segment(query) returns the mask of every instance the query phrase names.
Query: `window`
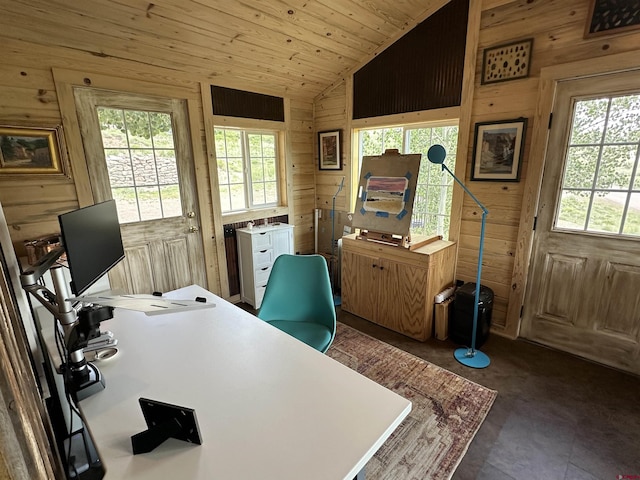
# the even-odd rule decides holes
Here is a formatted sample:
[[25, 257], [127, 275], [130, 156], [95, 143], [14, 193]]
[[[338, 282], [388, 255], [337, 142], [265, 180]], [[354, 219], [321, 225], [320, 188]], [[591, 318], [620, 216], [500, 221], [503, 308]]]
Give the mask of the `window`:
[[555, 228], [569, 230], [610, 234], [640, 236], [640, 94], [578, 100], [575, 104], [565, 161], [560, 201], [556, 215]]
[[458, 133], [458, 127], [451, 125], [444, 126], [418, 125], [372, 129], [363, 129], [359, 131], [359, 162], [365, 156], [381, 155], [386, 149], [397, 149], [402, 153], [422, 153], [422, 158], [414, 203], [410, 230], [411, 234], [426, 235], [441, 235], [444, 239], [448, 238], [453, 187], [453, 178], [447, 173], [442, 171], [441, 166], [430, 163], [427, 158], [427, 151], [434, 144], [442, 144], [447, 151], [446, 166], [455, 171], [456, 156]]
[[126, 223], [182, 216], [181, 198], [170, 114], [166, 113], [98, 107], [98, 111], [102, 140], [111, 188], [112, 195], [116, 202], [120, 223]]
[[278, 132], [255, 131], [224, 128], [215, 128], [215, 145], [217, 161], [220, 199], [222, 212], [226, 213], [271, 206], [279, 205], [278, 168]]

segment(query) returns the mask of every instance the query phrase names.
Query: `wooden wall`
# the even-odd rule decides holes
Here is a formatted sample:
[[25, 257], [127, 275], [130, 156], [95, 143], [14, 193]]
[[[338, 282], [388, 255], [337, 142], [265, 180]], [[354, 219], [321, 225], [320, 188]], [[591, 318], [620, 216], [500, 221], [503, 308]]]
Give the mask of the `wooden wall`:
[[314, 107], [314, 119], [316, 132], [342, 130], [341, 140], [341, 148], [342, 170], [319, 170], [318, 163], [319, 150], [317, 134], [313, 140], [316, 176], [316, 208], [331, 209], [333, 197], [338, 189], [343, 177], [345, 177], [344, 188], [336, 198], [336, 210], [343, 211], [347, 209], [347, 200], [350, 196], [351, 165], [352, 161], [351, 151], [350, 118], [346, 111], [352, 111], [345, 98], [352, 98], [347, 95], [347, 83], [344, 79], [315, 99]]
[[[62, 124], [61, 110], [51, 69], [71, 69], [116, 78], [115, 83], [125, 89], [131, 80], [152, 83], [158, 94], [162, 94], [165, 84], [168, 92], [179, 88], [198, 98], [199, 131], [192, 131], [194, 143], [200, 151], [207, 152], [204, 116], [211, 111], [210, 105], [203, 105], [200, 95], [201, 81], [204, 88], [210, 84], [206, 78], [139, 63], [91, 54], [81, 50], [46, 46], [3, 38], [3, 60], [0, 66], [0, 125], [53, 127]], [[30, 177], [26, 176], [0, 176], [0, 201], [4, 208], [13, 243], [19, 256], [25, 256], [24, 240], [36, 238], [59, 231], [57, 215], [80, 206], [78, 192], [87, 190], [88, 185], [75, 182], [78, 177], [69, 167], [72, 162], [67, 162], [67, 175]], [[291, 220], [296, 226], [294, 233], [296, 250], [305, 253], [313, 252], [313, 215], [315, 192], [313, 145], [313, 106], [311, 100], [296, 98], [288, 100], [289, 109], [285, 144], [291, 196], [289, 200]], [[199, 194], [202, 209], [210, 214], [201, 221], [212, 223], [214, 218], [218, 220], [212, 229], [219, 238], [223, 238], [222, 225], [216, 193], [208, 190]], [[221, 252], [209, 252], [208, 268], [218, 269]], [[210, 276], [209, 287], [214, 292], [224, 294], [223, 282]], [[199, 175], [209, 175], [205, 156], [195, 168]], [[205, 248], [217, 250], [224, 249], [224, 241], [210, 242], [205, 238]], [[265, 84], [263, 93], [282, 95], [282, 91]], [[235, 82], [235, 88], [243, 88], [242, 82]], [[72, 160], [76, 152], [70, 150], [69, 155]]]
[[[482, 277], [482, 283], [494, 290], [493, 331], [511, 337], [517, 336], [527, 272], [535, 202], [525, 201], [525, 188], [534, 115], [537, 105], [540, 72], [542, 68], [579, 60], [594, 59], [623, 52], [637, 51], [640, 66], [640, 31], [623, 32], [586, 39], [584, 33], [587, 21], [589, 2], [584, 0], [519, 0], [515, 1], [485, 0], [479, 26], [474, 88], [472, 98], [461, 106], [461, 117], [470, 114], [471, 120], [468, 136], [466, 173], [464, 179], [466, 185], [488, 209]], [[519, 182], [470, 182], [475, 123], [511, 119], [527, 116], [529, 122], [525, 140], [524, 157]], [[486, 85], [480, 85], [483, 49], [527, 38], [534, 38], [531, 70], [528, 78]], [[457, 278], [467, 281], [475, 281], [479, 239], [481, 212], [470, 197], [465, 196], [463, 202], [458, 243]], [[331, 89], [316, 98], [315, 110], [316, 132], [328, 127], [349, 129], [348, 103], [351, 96], [345, 87]], [[318, 207], [326, 206], [331, 197], [330, 187], [337, 175], [320, 172], [317, 177]], [[348, 167], [344, 172], [351, 182], [351, 172]]]

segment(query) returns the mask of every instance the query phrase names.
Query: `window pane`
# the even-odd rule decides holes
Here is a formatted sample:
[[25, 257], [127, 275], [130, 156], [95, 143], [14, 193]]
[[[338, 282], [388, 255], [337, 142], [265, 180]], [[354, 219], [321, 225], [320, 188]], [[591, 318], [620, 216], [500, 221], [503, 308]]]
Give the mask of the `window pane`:
[[105, 149], [105, 156], [108, 173], [110, 179], [111, 187], [133, 186], [134, 181], [133, 176], [132, 165], [128, 150], [120, 149]]
[[151, 132], [148, 113], [141, 111], [131, 111], [125, 110], [125, 121], [130, 148], [136, 148], [145, 147], [150, 148], [152, 147], [151, 136]]
[[133, 165], [135, 181], [138, 186], [144, 185], [149, 186], [158, 184], [158, 180], [155, 165], [155, 159], [152, 150], [143, 150], [138, 149], [134, 150], [131, 150], [131, 154]]
[[226, 157], [243, 157], [241, 132], [232, 130], [225, 130], [226, 144]]
[[138, 210], [137, 199], [135, 189], [131, 187], [132, 188], [112, 188], [112, 194], [116, 203], [119, 221], [121, 223], [128, 223], [141, 221]]
[[153, 137], [153, 144], [154, 148], [163, 148], [172, 149], [174, 148], [173, 135], [171, 121], [171, 115], [163, 113], [151, 112], [149, 115]]
[[619, 234], [623, 214], [625, 198], [611, 198], [602, 192], [596, 192], [594, 198], [587, 227], [588, 231], [611, 233]]
[[225, 131], [220, 129], [215, 129], [214, 132], [216, 157], [217, 155], [218, 159], [223, 158], [227, 156], [226, 139]]
[[173, 150], [156, 150], [155, 154], [156, 158], [157, 170], [159, 182], [161, 184], [178, 184], [178, 174], [175, 153]]
[[262, 161], [262, 158], [253, 158], [252, 156], [251, 163], [251, 178], [252, 182], [260, 182], [264, 180]]
[[636, 142], [640, 141], [640, 95], [630, 95], [612, 99], [607, 126], [606, 139], [606, 143], [617, 143]]
[[570, 144], [574, 145], [585, 144], [595, 144], [600, 142], [603, 136], [604, 129], [608, 105], [608, 99], [597, 99], [581, 101], [575, 104], [573, 123], [571, 133]]
[[219, 191], [220, 195], [221, 211], [226, 212], [231, 211], [230, 189], [228, 185], [220, 185]]
[[263, 163], [264, 173], [264, 179], [267, 181], [277, 181], [277, 166], [275, 157], [269, 157], [264, 159]]
[[595, 176], [599, 153], [599, 147], [570, 147], [568, 150], [568, 157], [566, 161], [564, 176], [564, 187], [571, 188], [592, 188]]
[[555, 225], [559, 228], [578, 230], [584, 230], [586, 224], [587, 214], [589, 206], [589, 193], [585, 191], [579, 192], [575, 192], [563, 190], [561, 194], [558, 217]]
[[260, 183], [257, 183], [252, 186], [253, 205], [265, 205], [265, 191], [264, 184]]
[[629, 206], [623, 230], [623, 234], [636, 235], [640, 235], [640, 193], [632, 193], [630, 197]]
[[231, 210], [242, 210], [247, 208], [245, 197], [245, 189], [244, 184], [234, 184], [230, 186], [231, 198]]
[[242, 157], [238, 158], [228, 158], [228, 165], [229, 183], [244, 183], [244, 171]]
[[219, 156], [217, 160], [218, 172], [218, 177], [220, 186], [225, 185], [229, 183], [228, 166], [228, 162], [224, 159]]
[[100, 107], [97, 110], [99, 121], [101, 126], [101, 130], [103, 145], [104, 148], [128, 148], [128, 144], [125, 126], [124, 125], [124, 118], [123, 111], [118, 109], [113, 109]]
[[637, 148], [634, 146], [604, 146], [602, 150], [602, 156], [596, 184], [596, 188], [609, 189], [628, 189], [630, 185], [633, 168], [635, 161], [635, 152]]
[[182, 216], [182, 208], [180, 198], [179, 186], [176, 184], [174, 185], [166, 185], [160, 187], [160, 193], [162, 205], [163, 216], [164, 218]]
[[250, 157], [253, 158], [258, 157], [262, 157], [262, 135], [250, 134], [248, 136], [249, 141]]
[[384, 151], [382, 134], [382, 130], [363, 130], [360, 135], [361, 139], [361, 148], [360, 161], [363, 156], [370, 156], [381, 155]]
[[138, 198], [140, 213], [141, 221], [162, 218], [162, 213], [159, 192], [157, 187], [138, 187], [136, 191]]
[[278, 199], [278, 195], [277, 182], [265, 182], [265, 200], [267, 204], [272, 203], [277, 203]]

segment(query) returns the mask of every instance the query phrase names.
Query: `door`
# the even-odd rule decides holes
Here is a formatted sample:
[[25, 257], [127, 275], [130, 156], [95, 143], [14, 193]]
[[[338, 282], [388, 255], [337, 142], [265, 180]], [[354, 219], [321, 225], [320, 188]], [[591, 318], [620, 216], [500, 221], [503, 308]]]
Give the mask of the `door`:
[[202, 241], [197, 216], [197, 199], [186, 102], [182, 100], [154, 97], [88, 88], [76, 88], [74, 92], [94, 201], [99, 202], [114, 198], [117, 205], [125, 252], [125, 260], [109, 273], [111, 289], [131, 293], [164, 292], [192, 284], [207, 287]]
[[567, 81], [558, 83], [546, 158], [523, 317], [522, 334], [526, 338], [640, 375], [640, 151], [640, 72], [628, 72]]

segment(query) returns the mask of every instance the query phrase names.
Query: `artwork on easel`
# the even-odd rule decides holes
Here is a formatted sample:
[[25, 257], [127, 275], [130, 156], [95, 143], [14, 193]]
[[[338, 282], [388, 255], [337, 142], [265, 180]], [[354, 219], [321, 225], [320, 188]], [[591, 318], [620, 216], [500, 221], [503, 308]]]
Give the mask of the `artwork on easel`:
[[404, 240], [408, 239], [415, 193], [421, 158], [421, 154], [399, 154], [397, 150], [387, 150], [382, 156], [363, 156], [356, 206], [353, 216], [352, 226], [367, 232], [378, 234], [381, 239], [386, 236], [400, 238]]

